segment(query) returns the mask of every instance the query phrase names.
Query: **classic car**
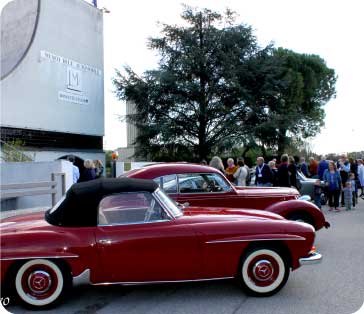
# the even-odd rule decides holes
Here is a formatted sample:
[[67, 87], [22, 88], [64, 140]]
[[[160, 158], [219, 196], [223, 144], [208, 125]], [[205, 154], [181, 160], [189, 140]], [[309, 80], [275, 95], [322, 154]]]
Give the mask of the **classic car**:
[[129, 285], [209, 280], [236, 278], [246, 293], [258, 296], [269, 296], [279, 291], [286, 283], [289, 273], [302, 265], [318, 263], [323, 258], [313, 247], [315, 236], [314, 228], [307, 223], [289, 221], [278, 215], [267, 211], [221, 208], [212, 211], [208, 208], [196, 207], [181, 208], [163, 192], [153, 180], [122, 179], [100, 179], [73, 185], [57, 205], [46, 212], [15, 216], [1, 220], [1, 279], [3, 295], [12, 289], [22, 303], [29, 307], [40, 309], [53, 306], [61, 300], [67, 289], [79, 284], [106, 285], [116, 284]]
[[[299, 179], [300, 185], [299, 191], [301, 195], [310, 197], [310, 200], [314, 200], [314, 185], [317, 179], [313, 178], [309, 178], [304, 175], [301, 171], [297, 171], [296, 177], [298, 181]], [[251, 179], [250, 186], [255, 186], [255, 171], [254, 169], [251, 173]], [[325, 194], [326, 193], [322, 193], [321, 198], [321, 204], [324, 205], [327, 203], [327, 198]], [[324, 187], [324, 183], [325, 182], [321, 181], [321, 187]]]
[[129, 178], [152, 179], [173, 199], [181, 204], [188, 204], [192, 206], [244, 208], [257, 209], [269, 211], [280, 215], [290, 220], [297, 220], [306, 222], [314, 226], [315, 230], [319, 230], [323, 227], [329, 228], [330, 224], [326, 221], [323, 213], [317, 206], [307, 201], [299, 200], [299, 194], [297, 190], [292, 188], [260, 187], [238, 187], [231, 184], [227, 178], [219, 171], [212, 167], [194, 164], [184, 163], [163, 163], [145, 166], [128, 172], [122, 175]]
[[[300, 192], [301, 194], [308, 195], [310, 196], [313, 201], [314, 199], [314, 186], [317, 179], [313, 178], [309, 178], [304, 175], [301, 171], [297, 171], [297, 179], [300, 180], [301, 185]], [[321, 199], [321, 203], [322, 205], [326, 204], [327, 200], [326, 195], [322, 192]], [[320, 187], [324, 188], [325, 186], [324, 181], [321, 181]]]

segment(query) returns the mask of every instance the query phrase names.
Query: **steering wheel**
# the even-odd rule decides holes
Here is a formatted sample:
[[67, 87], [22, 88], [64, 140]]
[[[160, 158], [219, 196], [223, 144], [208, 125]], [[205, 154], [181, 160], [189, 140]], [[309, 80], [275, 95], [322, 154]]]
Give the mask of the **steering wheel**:
[[144, 222], [146, 222], [150, 221], [153, 214], [154, 214], [154, 210], [155, 204], [156, 203], [154, 199], [152, 199], [150, 206], [147, 210], [144, 218]]

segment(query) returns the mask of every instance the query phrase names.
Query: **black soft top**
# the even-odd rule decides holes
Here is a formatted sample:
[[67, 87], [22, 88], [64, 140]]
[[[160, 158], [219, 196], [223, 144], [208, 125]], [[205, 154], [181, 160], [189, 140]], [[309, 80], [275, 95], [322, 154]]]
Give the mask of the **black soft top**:
[[153, 192], [158, 188], [158, 184], [151, 180], [147, 180], [127, 178], [103, 178], [75, 184], [67, 191], [65, 198], [56, 210], [49, 209], [45, 214], [46, 221], [52, 225], [77, 227], [78, 226], [96, 226], [98, 213], [97, 214], [98, 205], [103, 198], [108, 195], [124, 192], [136, 192], [140, 191]]

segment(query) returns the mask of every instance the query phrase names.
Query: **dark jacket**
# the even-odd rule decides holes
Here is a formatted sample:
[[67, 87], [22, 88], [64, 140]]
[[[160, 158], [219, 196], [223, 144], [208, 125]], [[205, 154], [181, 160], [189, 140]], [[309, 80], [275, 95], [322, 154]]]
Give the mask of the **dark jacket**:
[[81, 175], [79, 182], [83, 182], [92, 180], [96, 179], [96, 172], [94, 168], [85, 168]]
[[309, 177], [309, 174], [307, 165], [304, 161], [304, 163], [301, 163], [300, 166], [300, 171], [307, 177]]
[[289, 176], [289, 180], [290, 186], [292, 186], [298, 188], [297, 181], [297, 166], [294, 164], [290, 164], [286, 167], [288, 168]]
[[270, 168], [267, 164], [264, 163], [262, 166], [261, 171], [261, 176], [259, 176], [259, 169], [257, 164], [256, 169], [256, 180], [255, 184], [259, 184], [257, 183], [263, 184], [268, 183], [272, 183], [273, 179], [273, 175]]
[[289, 187], [291, 186], [289, 178], [288, 168], [288, 164], [285, 162], [284, 162], [279, 165], [277, 173], [278, 179], [278, 186], [283, 187]]

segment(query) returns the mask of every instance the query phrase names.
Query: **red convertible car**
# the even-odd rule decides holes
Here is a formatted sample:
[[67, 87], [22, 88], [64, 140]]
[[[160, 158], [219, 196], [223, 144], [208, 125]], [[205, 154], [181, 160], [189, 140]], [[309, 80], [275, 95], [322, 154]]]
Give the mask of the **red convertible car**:
[[183, 163], [163, 163], [161, 164], [155, 164], [132, 170], [122, 175], [130, 178], [153, 179], [173, 199], [181, 204], [187, 204], [193, 206], [241, 208], [257, 209], [264, 210], [279, 214], [287, 219], [302, 221], [311, 224], [317, 230], [330, 226], [320, 209], [315, 205], [307, 201], [299, 200], [299, 194], [297, 190], [292, 188], [260, 187], [237, 187], [231, 184], [222, 173], [214, 168], [202, 165]]
[[322, 256], [313, 250], [315, 234], [313, 226], [305, 223], [289, 221], [271, 212], [221, 208], [217, 211], [212, 211], [208, 208], [190, 207], [184, 210], [166, 195], [153, 180], [122, 179], [100, 179], [73, 185], [64, 198], [53, 208], [44, 213], [21, 215], [1, 220], [1, 281], [4, 287], [3, 294], [13, 290], [21, 301], [27, 306], [39, 309], [53, 305], [60, 301], [66, 290], [73, 285], [83, 284], [100, 285], [120, 284], [127, 285], [236, 278], [247, 293], [259, 296], [273, 295], [284, 286], [288, 278], [290, 269], [294, 270], [302, 265], [320, 262]]

